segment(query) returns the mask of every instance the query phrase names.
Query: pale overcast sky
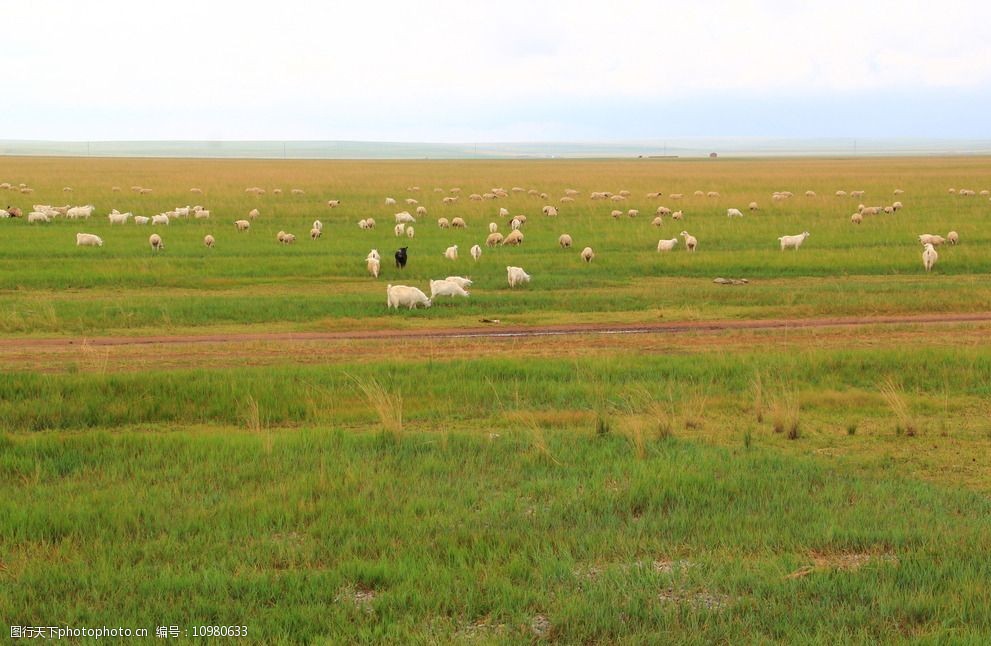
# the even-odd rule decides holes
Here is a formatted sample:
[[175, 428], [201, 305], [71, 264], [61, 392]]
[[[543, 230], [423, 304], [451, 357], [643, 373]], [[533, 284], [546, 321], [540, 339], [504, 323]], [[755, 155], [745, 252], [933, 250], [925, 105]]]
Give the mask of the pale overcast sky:
[[231, 2], [224, 0], [116, 1], [2, 0], [5, 29], [2, 53], [5, 99], [0, 120], [0, 139], [324, 139], [455, 142], [462, 141], [625, 140], [688, 136], [848, 137], [991, 137], [991, 3], [987, 0], [901, 1], [841, 0], [803, 2], [764, 0], [655, 2], [631, 0], [553, 2], [509, 0], [498, 2], [447, 1]]

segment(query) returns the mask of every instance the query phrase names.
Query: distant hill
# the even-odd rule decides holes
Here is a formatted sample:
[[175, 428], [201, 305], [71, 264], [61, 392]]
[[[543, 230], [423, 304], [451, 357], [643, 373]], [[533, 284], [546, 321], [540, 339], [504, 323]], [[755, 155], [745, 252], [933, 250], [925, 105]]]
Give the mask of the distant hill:
[[340, 159], [540, 159], [563, 158], [666, 158], [671, 157], [708, 158], [712, 152], [720, 157], [791, 156], [934, 155], [991, 155], [991, 140], [939, 139], [835, 139], [711, 138], [676, 138], [678, 139], [629, 142], [552, 142], [420, 143], [353, 141], [101, 141], [83, 142], [0, 140], [0, 155], [17, 156], [169, 157], [184, 158]]

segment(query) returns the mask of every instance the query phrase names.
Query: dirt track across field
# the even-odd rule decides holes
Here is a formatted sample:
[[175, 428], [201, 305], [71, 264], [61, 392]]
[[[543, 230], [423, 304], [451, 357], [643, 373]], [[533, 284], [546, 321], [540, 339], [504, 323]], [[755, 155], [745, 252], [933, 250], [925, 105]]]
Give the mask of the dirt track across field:
[[492, 338], [520, 338], [579, 335], [667, 334], [742, 330], [794, 329], [891, 325], [932, 325], [977, 322], [991, 322], [991, 312], [966, 314], [957, 313], [901, 316], [883, 316], [750, 320], [685, 321], [632, 324], [610, 324], [606, 323], [538, 326], [519, 326], [488, 323], [476, 328], [444, 328], [413, 330], [366, 330], [323, 332], [238, 333], [228, 334], [128, 336], [116, 337], [79, 337], [0, 339], [0, 347], [16, 347], [21, 350], [37, 347], [68, 346], [84, 343], [91, 347], [114, 346], [189, 344], [236, 344], [250, 342], [291, 342], [353, 340]]

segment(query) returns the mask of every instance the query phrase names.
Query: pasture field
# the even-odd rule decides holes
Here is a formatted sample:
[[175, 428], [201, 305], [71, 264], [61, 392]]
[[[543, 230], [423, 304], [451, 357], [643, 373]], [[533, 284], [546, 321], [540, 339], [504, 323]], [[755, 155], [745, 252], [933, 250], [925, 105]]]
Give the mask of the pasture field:
[[[0, 182], [26, 183], [34, 193], [0, 190], [0, 200], [28, 211], [32, 204], [95, 204], [90, 221], [0, 222], [0, 626], [156, 626], [245, 625], [252, 643], [626, 643], [879, 642], [986, 643], [991, 637], [991, 315], [991, 200], [947, 191], [991, 188], [991, 158], [348, 162], [0, 158]], [[418, 285], [455, 273], [472, 277], [471, 298], [415, 311], [386, 310], [386, 283]], [[501, 206], [528, 216], [521, 248], [487, 248], [476, 264], [467, 250], [484, 239]], [[108, 225], [110, 208], [149, 215], [196, 202], [211, 210], [210, 220], [175, 220], [167, 227]], [[393, 236], [393, 216], [411, 196], [428, 209], [412, 240]], [[934, 272], [923, 271], [918, 234], [960, 232], [960, 246], [943, 245]], [[656, 241], [686, 230], [699, 239], [698, 252], [656, 253]], [[524, 194], [475, 203], [467, 194], [515, 186], [547, 192], [547, 201]], [[884, 205], [903, 201], [902, 211], [849, 223], [858, 203]], [[546, 336], [450, 336], [550, 326], [569, 333]], [[672, 328], [651, 333], [601, 334], [595, 327], [663, 324]], [[372, 247], [383, 253], [383, 276], [368, 277], [362, 260]], [[524, 266], [534, 280], [511, 291], [505, 266]], [[811, 233], [798, 252], [778, 250], [778, 235]], [[682, 222], [650, 223], [659, 205], [686, 213]], [[595, 190], [632, 192], [624, 203], [588, 200]], [[102, 248], [75, 247], [77, 230], [101, 235]], [[397, 246], [409, 244], [409, 265], [400, 273], [390, 261]], [[438, 229], [441, 217], [465, 217], [467, 230]], [[260, 210], [248, 233], [235, 233], [233, 221]], [[456, 206], [440, 204], [452, 186], [463, 190]], [[297, 234], [295, 246], [276, 243], [279, 229]], [[166, 244], [158, 255], [146, 243], [154, 230]], [[325, 235], [313, 242], [306, 233], [319, 217]], [[715, 277], [749, 279], [747, 285], [717, 286]], [[598, 254], [590, 265], [578, 259], [587, 244]], [[371, 215], [379, 226], [364, 232], [355, 223]], [[568, 187], [580, 191], [574, 203], [558, 202]], [[574, 237], [574, 249], [557, 248], [564, 231]], [[441, 257], [452, 243], [460, 246], [457, 262]], [[788, 190], [795, 196], [772, 204], [771, 192]], [[539, 214], [544, 203], [559, 207], [555, 219]], [[833, 193], [864, 189], [862, 201]], [[207, 232], [218, 240], [212, 251], [200, 242]], [[641, 211], [613, 220], [611, 209]], [[732, 326], [761, 320], [775, 327]]]

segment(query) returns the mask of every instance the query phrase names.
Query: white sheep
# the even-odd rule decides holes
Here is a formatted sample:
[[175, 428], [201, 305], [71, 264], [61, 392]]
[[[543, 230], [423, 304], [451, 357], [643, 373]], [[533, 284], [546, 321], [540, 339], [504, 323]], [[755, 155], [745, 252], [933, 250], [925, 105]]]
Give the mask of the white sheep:
[[560, 235], [558, 241], [561, 248], [571, 248], [573, 243], [571, 235], [565, 233]]
[[415, 223], [416, 221], [414, 217], [407, 211], [403, 211], [395, 214], [395, 222], [398, 224], [402, 224]]
[[407, 198], [406, 197], [405, 202], [407, 205], [414, 206], [419, 204], [418, 200], [417, 200], [413, 198]]
[[455, 217], [451, 219], [451, 228], [459, 228], [463, 229], [467, 228], [466, 222], [463, 218], [459, 217]]
[[480, 258], [482, 254], [482, 250], [480, 245], [476, 244], [471, 247], [470, 251], [471, 257], [472, 255], [473, 260], [477, 262]]
[[806, 190], [808, 191], [805, 191], [805, 196], [808, 197], [813, 198], [817, 196], [815, 191], [810, 190]]
[[620, 218], [623, 214], [624, 213], [620, 210], [612, 210], [610, 214], [612, 218], [616, 219]]
[[364, 219], [366, 224], [364, 228], [369, 230], [375, 228], [376, 224], [376, 222], [374, 218], [369, 217], [369, 218]]
[[800, 234], [783, 236], [778, 238], [779, 244], [782, 251], [789, 247], [793, 248], [797, 251], [804, 241], [809, 237], [810, 233], [806, 231]]
[[451, 260], [457, 260], [458, 256], [458, 245], [452, 245], [446, 249], [443, 255], [446, 259]]
[[893, 193], [895, 194], [893, 195], [900, 195], [904, 193], [904, 190], [900, 189], [901, 188], [896, 188]]
[[49, 223], [51, 221], [49, 216], [47, 213], [34, 211], [28, 213], [27, 220], [28, 223], [32, 223], [41, 222]]
[[473, 284], [472, 280], [466, 277], [456, 276], [449, 276], [444, 279], [445, 280], [457, 283], [461, 287], [465, 289]]
[[162, 224], [169, 225], [170, 221], [169, 216], [165, 214], [158, 214], [152, 216], [151, 223], [153, 225]]
[[380, 253], [375, 249], [374, 248], [370, 250], [370, 251], [366, 258], [366, 259], [371, 258], [375, 258], [373, 259], [380, 260], [381, 258]]
[[531, 276], [525, 272], [521, 267], [507, 266], [507, 277], [510, 288], [514, 288], [518, 285], [530, 282]]
[[195, 194], [201, 194], [203, 193], [202, 189], [197, 187], [189, 188], [189, 192]]
[[331, 208], [335, 208], [341, 205], [341, 200], [339, 199], [332, 199], [327, 201], [327, 206]]
[[153, 251], [158, 251], [164, 249], [164, 244], [161, 237], [158, 234], [154, 233], [149, 236], [149, 243]]
[[683, 211], [679, 210], [675, 211], [671, 214], [671, 218], [674, 220], [683, 220], [684, 216]]
[[667, 252], [673, 250], [677, 245], [680, 240], [676, 237], [671, 239], [662, 239], [658, 241], [657, 248], [657, 252]]
[[443, 198], [442, 199], [442, 203], [446, 205], [450, 205], [456, 203], [459, 197], [455, 196], [448, 196]]
[[755, 211], [759, 210], [759, 206], [757, 202], [753, 201], [749, 203], [748, 208], [751, 211]]
[[511, 222], [510, 223], [510, 228], [513, 230], [519, 230], [522, 226], [522, 221], [518, 218], [513, 218]]
[[490, 233], [494, 233], [498, 231], [498, 224], [495, 222], [490, 222], [489, 225], [489, 231]]
[[503, 242], [504, 236], [498, 232], [489, 234], [486, 239], [486, 245], [492, 247]]
[[443, 229], [447, 229], [450, 225], [448, 219], [443, 217], [442, 217], [437, 220], [438, 227]]
[[66, 216], [71, 219], [76, 219], [81, 218], [88, 219], [92, 214], [96, 207], [91, 204], [87, 205], [73, 207], [67, 210]]
[[502, 241], [502, 245], [518, 246], [523, 243], [524, 237], [520, 230], [512, 230]]
[[900, 201], [895, 201], [892, 205], [893, 210], [896, 212], [904, 207]]
[[126, 224], [128, 218], [132, 215], [130, 212], [124, 213], [113, 212], [108, 215], [108, 219], [111, 226], [115, 224]]
[[587, 263], [590, 263], [595, 256], [595, 255], [591, 247], [585, 247], [582, 251], [580, 255], [582, 259]]
[[425, 216], [427, 215], [427, 211], [426, 207], [422, 206], [417, 206], [415, 212], [417, 216]]
[[370, 256], [366, 258], [366, 268], [369, 274], [374, 278], [378, 278], [380, 271], [380, 259]]
[[238, 220], [234, 222], [237, 231], [241, 232], [248, 231], [251, 225], [248, 220]]
[[691, 235], [686, 231], [682, 231], [679, 235], [683, 237], [685, 242], [686, 250], [690, 252], [695, 252], [698, 244], [697, 238]]
[[209, 219], [211, 215], [210, 211], [206, 209], [199, 209], [194, 212], [194, 219]]
[[665, 206], [659, 206], [655, 211], [655, 215], [660, 216], [670, 215], [672, 213], [671, 209]]
[[469, 195], [469, 200], [472, 201], [482, 201], [482, 195], [475, 193], [473, 193]]
[[406, 230], [406, 234], [408, 238], [412, 239], [415, 235], [415, 231], [414, 227], [410, 226], [408, 226]]
[[547, 205], [542, 208], [542, 213], [547, 216], [557, 216], [559, 211], [553, 206]]
[[739, 209], [735, 208], [728, 208], [727, 211], [727, 217], [743, 217], [743, 213]]
[[855, 213], [851, 215], [851, 222], [854, 224], [861, 224], [863, 220], [863, 216], [859, 213]]
[[657, 216], [650, 222], [654, 226], [659, 227], [663, 225], [663, 219], [661, 216]]
[[951, 231], [946, 235], [946, 240], [949, 244], [954, 245], [958, 244], [959, 240], [959, 234], [955, 231]]
[[134, 224], [139, 225], [146, 225], [150, 223], [150, 218], [146, 216], [134, 216], [133, 219]]
[[190, 206], [184, 207], [176, 207], [173, 210], [175, 217], [187, 217], [190, 213]]
[[509, 215], [509, 210], [504, 207], [500, 207], [499, 212], [499, 217], [508, 217]]
[[406, 224], [402, 223], [397, 223], [394, 228], [394, 235], [397, 237], [402, 237], [405, 233]]
[[204, 236], [203, 242], [206, 247], [210, 248], [214, 248], [215, 240], [214, 236], [208, 234]]
[[318, 228], [314, 227], [310, 229], [310, 236], [312, 240], [315, 240], [321, 237], [322, 233], [322, 230]]
[[390, 197], [386, 197], [385, 200], [385, 205], [388, 206], [396, 205], [396, 201], [394, 198]]
[[313, 221], [312, 228], [315, 229], [322, 231], [323, 227], [323, 226], [322, 222], [318, 219]]
[[931, 244], [935, 247], [942, 245], [946, 241], [942, 236], [930, 234], [923, 234], [918, 237], [919, 241], [922, 245]]
[[640, 216], [639, 215], [639, 210], [637, 209], [629, 209], [627, 212], [628, 217], [632, 217], [631, 218]]
[[454, 281], [445, 279], [443, 280], [429, 280], [431, 295], [431, 301], [438, 296], [457, 296], [468, 297], [471, 295], [460, 285]]
[[392, 308], [407, 307], [411, 310], [420, 305], [427, 307], [431, 306], [431, 301], [422, 291], [415, 287], [400, 285], [393, 285], [389, 284], [387, 287], [387, 307]]
[[925, 244], [922, 256], [923, 264], [927, 272], [931, 271], [938, 259], [938, 254], [932, 243]]
[[358, 227], [363, 230], [369, 229], [367, 219], [360, 219], [358, 223]]
[[76, 233], [76, 242], [77, 246], [103, 246], [103, 240], [98, 236], [94, 234], [84, 233]]

